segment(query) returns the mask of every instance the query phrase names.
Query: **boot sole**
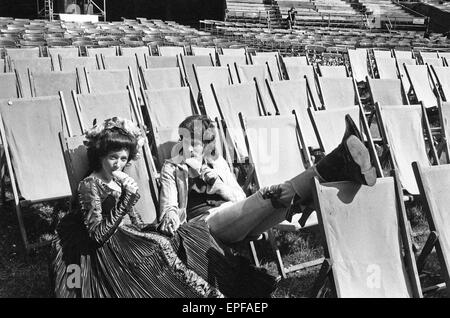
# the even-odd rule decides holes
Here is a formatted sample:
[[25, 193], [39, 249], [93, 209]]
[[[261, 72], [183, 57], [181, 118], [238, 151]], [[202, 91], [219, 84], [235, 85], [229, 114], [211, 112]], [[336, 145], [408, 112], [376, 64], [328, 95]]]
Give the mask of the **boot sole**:
[[360, 168], [360, 173], [365, 185], [372, 186], [376, 183], [376, 177], [377, 179], [375, 167], [372, 166], [370, 158], [369, 152], [362, 142], [355, 136], [351, 135], [346, 141], [347, 146], [350, 153], [354, 161]]

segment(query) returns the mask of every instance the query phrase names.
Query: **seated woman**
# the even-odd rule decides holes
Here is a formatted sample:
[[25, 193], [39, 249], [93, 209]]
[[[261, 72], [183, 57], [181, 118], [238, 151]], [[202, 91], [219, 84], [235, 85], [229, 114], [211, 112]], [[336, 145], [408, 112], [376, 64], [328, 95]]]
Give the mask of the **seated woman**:
[[[137, 158], [141, 136], [138, 129], [129, 121], [116, 118], [110, 119], [92, 129], [87, 135], [87, 149], [91, 172], [79, 185], [79, 208], [68, 214], [59, 224], [53, 246], [51, 270], [55, 295], [59, 297], [268, 297], [276, 287], [276, 279], [265, 271], [250, 265], [247, 259], [235, 255], [227, 248], [227, 244], [241, 240], [250, 235], [257, 235], [283, 220], [291, 202], [306, 204], [311, 202], [311, 180], [315, 175], [327, 181], [351, 180], [372, 186], [376, 180], [375, 171], [357, 129], [348, 116], [346, 133], [340, 146], [313, 167], [285, 183], [260, 190], [247, 198], [235, 180], [224, 159], [216, 153], [212, 142], [215, 138], [213, 122], [205, 116], [196, 115], [186, 118], [180, 125], [182, 152], [164, 164], [161, 173], [160, 210], [160, 223], [156, 230], [143, 230], [133, 206], [139, 198], [138, 188], [135, 181], [121, 171], [132, 160]], [[73, 276], [73, 267], [79, 268], [79, 284], [67, 284]], [[123, 220], [128, 214], [132, 224], [126, 224]]]

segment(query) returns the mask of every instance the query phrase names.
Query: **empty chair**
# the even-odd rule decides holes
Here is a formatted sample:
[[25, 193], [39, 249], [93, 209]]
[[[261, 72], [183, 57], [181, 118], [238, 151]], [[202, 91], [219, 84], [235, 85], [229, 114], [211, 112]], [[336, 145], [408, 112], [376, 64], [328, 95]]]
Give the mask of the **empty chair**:
[[393, 58], [391, 50], [373, 50], [373, 55], [374, 53], [375, 60], [379, 58], [385, 59], [386, 58]]
[[215, 63], [216, 49], [213, 47], [205, 47], [191, 46], [191, 49], [192, 55], [197, 56], [207, 56], [211, 55], [212, 58], [215, 65]]
[[271, 98], [266, 84], [266, 80], [271, 80], [269, 72], [267, 66], [263, 65], [241, 65], [237, 67], [237, 72], [239, 77], [240, 83], [245, 83], [254, 82], [256, 79], [258, 93], [260, 94], [262, 102], [264, 105], [265, 110], [269, 113], [273, 114], [276, 112], [275, 107]]
[[401, 79], [406, 92], [409, 93], [411, 89], [411, 85], [407, 75], [406, 72], [404, 65], [416, 65], [416, 61], [415, 60], [410, 58], [408, 59], [400, 59], [396, 58], [397, 64], [397, 69]]
[[111, 92], [119, 90], [123, 90], [127, 89], [127, 86], [130, 86], [130, 75], [129, 70], [89, 70], [91, 71], [85, 69], [86, 79], [89, 93], [98, 93]]
[[381, 79], [395, 79], [399, 77], [397, 71], [396, 60], [393, 58], [382, 58], [380, 57], [375, 59], [376, 65], [378, 72], [378, 77]]
[[178, 67], [179, 65], [178, 59], [177, 56], [146, 56], [146, 64], [148, 68], [159, 68], [174, 67]]
[[135, 122], [140, 122], [136, 119], [139, 118], [137, 111], [132, 99], [131, 94], [128, 90], [117, 90], [110, 92], [83, 94], [73, 94], [74, 101], [77, 106], [78, 116], [83, 132], [84, 133], [96, 123], [101, 123], [108, 118], [119, 117], [131, 119]]
[[353, 78], [358, 82], [365, 81], [367, 76], [368, 78], [369, 76], [367, 64], [367, 50], [365, 49], [349, 49], [348, 52], [349, 60]]
[[220, 117], [224, 122], [226, 126], [226, 132], [229, 136], [226, 140], [230, 149], [229, 150], [234, 152], [229, 157], [234, 158], [235, 153], [239, 162], [243, 162], [248, 155], [243, 134], [241, 128], [238, 114], [240, 113], [246, 117], [254, 117], [266, 115], [266, 111], [262, 106], [259, 100], [256, 88], [255, 83], [251, 82], [250, 83], [236, 84], [223, 86], [213, 85], [213, 92], [216, 99], [217, 107], [220, 113]]
[[450, 187], [450, 165], [432, 166], [431, 167], [423, 166], [414, 161], [413, 168], [420, 192], [430, 232], [428, 239], [417, 262], [418, 273], [422, 272], [426, 259], [435, 247], [437, 256], [444, 281], [444, 285], [448, 294], [450, 286], [450, 274], [449, 270], [450, 258], [450, 240], [448, 207], [450, 203], [448, 194], [446, 190]]
[[316, 83], [316, 76], [314, 68], [312, 65], [302, 66], [293, 66], [288, 64], [286, 65], [287, 79], [292, 80], [303, 79], [306, 75], [307, 82], [309, 86], [309, 91], [312, 96], [312, 100], [314, 103], [315, 107], [320, 105], [320, 98], [318, 94], [318, 89]]
[[377, 179], [377, 183], [373, 187], [347, 182], [320, 183], [315, 178], [315, 199], [320, 227], [325, 237], [323, 241], [324, 245], [325, 260], [314, 288], [313, 293], [319, 291], [329, 277], [338, 298], [357, 297], [368, 297], [373, 298], [388, 297], [422, 297], [421, 288], [414, 257], [411, 246], [411, 239], [407, 230], [407, 220], [406, 213], [402, 200], [402, 195], [398, 188], [397, 181], [392, 177]]
[[99, 66], [95, 57], [68, 57], [60, 56], [60, 63], [61, 71], [70, 72], [74, 71], [78, 68], [82, 69], [85, 68], [88, 70], [94, 70], [99, 69]]
[[12, 61], [12, 69], [16, 71], [23, 96], [24, 97], [31, 97], [31, 89], [30, 84], [28, 80], [28, 71], [35, 72], [52, 72], [52, 63], [50, 58], [42, 57], [41, 58], [25, 59], [16, 59]]
[[440, 58], [422, 58], [423, 65], [430, 65], [437, 66], [439, 67], [444, 65], [443, 62], [444, 61]]
[[193, 65], [198, 66], [214, 66], [214, 63], [210, 55], [198, 55], [194, 56], [181, 56], [182, 68], [184, 73], [184, 77], [189, 84], [193, 92], [194, 96], [198, 96], [199, 90], [195, 77]]
[[79, 55], [79, 48], [75, 47], [48, 47], [47, 50], [50, 57], [51, 57], [53, 66], [55, 70], [61, 70], [60, 59], [60, 57], [64, 58], [65, 57], [78, 57]]
[[109, 47], [96, 47], [98, 48], [90, 47], [86, 47], [86, 52], [87, 56], [95, 57], [96, 55], [101, 56], [99, 55], [110, 56], [117, 56], [117, 47], [113, 46]]
[[40, 51], [39, 47], [35, 47], [31, 48], [5, 48], [6, 54], [7, 57], [13, 60], [18, 59], [32, 59], [40, 57]]
[[278, 53], [274, 53], [270, 54], [266, 54], [262, 55], [260, 54], [255, 56], [251, 56], [251, 61], [253, 65], [262, 65], [267, 66], [269, 70], [270, 80], [273, 81], [279, 80], [282, 78], [280, 73], [278, 59]]
[[445, 101], [450, 101], [450, 69], [449, 67], [435, 66], [431, 66], [430, 68], [434, 75], [435, 80], [436, 78], [438, 88], [443, 95], [442, 97], [443, 97]]
[[141, 46], [143, 47], [120, 47], [120, 51], [122, 57], [123, 56], [131, 57], [129, 56], [136, 57], [138, 62], [140, 66], [145, 67], [146, 65], [146, 58], [149, 54], [149, 48], [145, 46]]
[[437, 100], [435, 95], [433, 91], [433, 85], [431, 82], [431, 77], [429, 76], [428, 67], [425, 65], [404, 65], [408, 79], [418, 101], [423, 103], [426, 108], [437, 106]]
[[135, 56], [107, 56], [101, 55], [102, 62], [103, 64], [103, 68], [106, 70], [115, 70], [122, 69], [128, 70], [128, 68], [131, 68], [132, 73], [133, 77], [133, 81], [137, 81], [138, 79], [138, 64], [137, 60]]
[[277, 111], [281, 115], [290, 115], [294, 109], [296, 112], [299, 123], [305, 143], [308, 147], [319, 148], [319, 145], [316, 138], [313, 127], [311, 123], [307, 109], [311, 107], [308, 98], [308, 92], [306, 80], [305, 78], [297, 80], [288, 80], [276, 82], [270, 82], [269, 85], [271, 95], [273, 98]]
[[32, 204], [40, 202], [68, 198], [71, 194], [70, 184], [67, 175], [59, 137], [59, 133], [63, 131], [64, 117], [60, 96], [13, 99], [0, 99], [0, 133], [6, 158], [7, 167], [14, 197], [15, 208], [18, 218], [21, 235], [26, 249], [42, 245], [38, 243], [30, 244], [23, 221], [23, 214], [22, 207], [27, 204]]
[[19, 85], [17, 81], [17, 78], [15, 73], [0, 73], [0, 99], [9, 98], [16, 98], [21, 97], [21, 94], [19, 90]]
[[221, 50], [223, 55], [246, 55], [246, 49], [244, 48], [222, 48]]
[[220, 117], [213, 94], [211, 87], [211, 83], [215, 86], [224, 86], [230, 84], [229, 72], [227, 67], [206, 67], [208, 66], [198, 67], [194, 66], [196, 79], [199, 90], [198, 100], [199, 107], [201, 104], [203, 108], [202, 112], [208, 116], [212, 119]]
[[71, 95], [71, 91], [79, 91], [77, 83], [77, 77], [75, 72], [52, 72], [48, 73], [30, 72], [30, 79], [33, 96], [39, 97], [44, 96], [53, 96], [58, 95], [60, 91], [63, 93], [66, 113], [68, 118], [68, 128], [71, 133], [69, 135], [78, 135], [82, 134], [81, 127], [79, 122], [75, 104]]
[[184, 82], [182, 77], [181, 70], [177, 67], [172, 67], [168, 68], [161, 68], [141, 69], [142, 78], [144, 79], [144, 89], [154, 89], [171, 88], [175, 88], [184, 86]]
[[334, 66], [326, 66], [320, 65], [318, 66], [319, 72], [321, 77], [328, 78], [346, 78], [348, 77], [346, 68], [344, 65]]
[[231, 75], [231, 79], [233, 84], [235, 84], [239, 83], [239, 81], [235, 65], [239, 66], [242, 65], [246, 65], [247, 63], [246, 56], [244, 55], [218, 55], [219, 66], [223, 66], [228, 67]]
[[[389, 146], [389, 162], [398, 172], [401, 184], [406, 191], [412, 195], [418, 195], [419, 193], [411, 165], [412, 162], [417, 161], [424, 166], [431, 166], [427, 153], [424, 135], [424, 129], [426, 133], [431, 138], [431, 133], [425, 111], [420, 105], [412, 105], [407, 107], [383, 106], [376, 105], [377, 115], [384, 144]], [[435, 162], [437, 162], [437, 155], [433, 145], [429, 145], [432, 150]]]
[[329, 78], [319, 77], [318, 79], [319, 89], [321, 96], [323, 104], [322, 106], [326, 109], [334, 109], [358, 105], [358, 97], [356, 89], [352, 78]]
[[394, 50], [394, 54], [396, 59], [412, 59], [413, 57], [412, 51], [408, 51]]
[[181, 46], [158, 46], [158, 50], [159, 56], [172, 56], [185, 55], [185, 48]]
[[402, 86], [400, 79], [372, 79], [368, 78], [368, 86], [370, 91], [373, 104], [377, 103], [381, 105], [408, 105], [409, 102], [405, 93]]

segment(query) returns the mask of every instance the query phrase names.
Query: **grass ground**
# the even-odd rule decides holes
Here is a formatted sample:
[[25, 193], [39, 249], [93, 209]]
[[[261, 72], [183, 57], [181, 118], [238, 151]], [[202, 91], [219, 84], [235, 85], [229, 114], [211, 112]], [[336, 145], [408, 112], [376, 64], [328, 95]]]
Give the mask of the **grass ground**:
[[[23, 250], [15, 212], [11, 201], [0, 206], [0, 298], [11, 297], [25, 298], [51, 297], [50, 284], [48, 276], [48, 266], [49, 246], [25, 254]], [[303, 233], [274, 232], [286, 266], [316, 259], [323, 256], [323, 251], [320, 235], [316, 229]], [[298, 298], [309, 297], [311, 288], [318, 273], [320, 266], [316, 266], [308, 269], [288, 274], [287, 279], [281, 280], [273, 296], [277, 298]], [[48, 239], [48, 234], [38, 234], [37, 228], [45, 228], [50, 232], [54, 227], [55, 215], [64, 210], [64, 206], [38, 205], [25, 211], [25, 221], [30, 231], [31, 239]], [[408, 213], [414, 232], [419, 234], [414, 237], [414, 241], [421, 249], [425, 242], [429, 231], [420, 207], [416, 205], [407, 208]], [[423, 287], [443, 281], [439, 274], [440, 268], [434, 251], [430, 256], [425, 269], [430, 275], [421, 277], [421, 282]], [[272, 274], [277, 275], [277, 269], [268, 242], [258, 241], [256, 246], [261, 263]], [[426, 294], [425, 297], [446, 297], [445, 291]], [[326, 289], [325, 297], [334, 297], [330, 289]]]

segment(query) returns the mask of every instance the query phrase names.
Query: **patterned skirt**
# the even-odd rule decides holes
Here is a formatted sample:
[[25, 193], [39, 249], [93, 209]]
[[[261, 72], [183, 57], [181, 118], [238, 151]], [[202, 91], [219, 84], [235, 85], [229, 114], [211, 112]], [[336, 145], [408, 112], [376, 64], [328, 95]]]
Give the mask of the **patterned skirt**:
[[264, 270], [251, 265], [246, 258], [234, 254], [225, 246], [218, 243], [210, 233], [207, 224], [202, 220], [192, 220], [182, 225], [172, 238], [156, 232], [143, 232], [131, 226], [120, 226], [103, 246], [95, 245], [88, 237], [79, 214], [75, 213], [65, 216], [58, 228], [58, 237], [53, 241], [51, 257], [50, 271], [55, 297], [123, 297], [130, 298], [153, 297], [159, 298], [222, 297], [246, 298], [253, 297], [269, 297], [276, 287], [276, 279]]

